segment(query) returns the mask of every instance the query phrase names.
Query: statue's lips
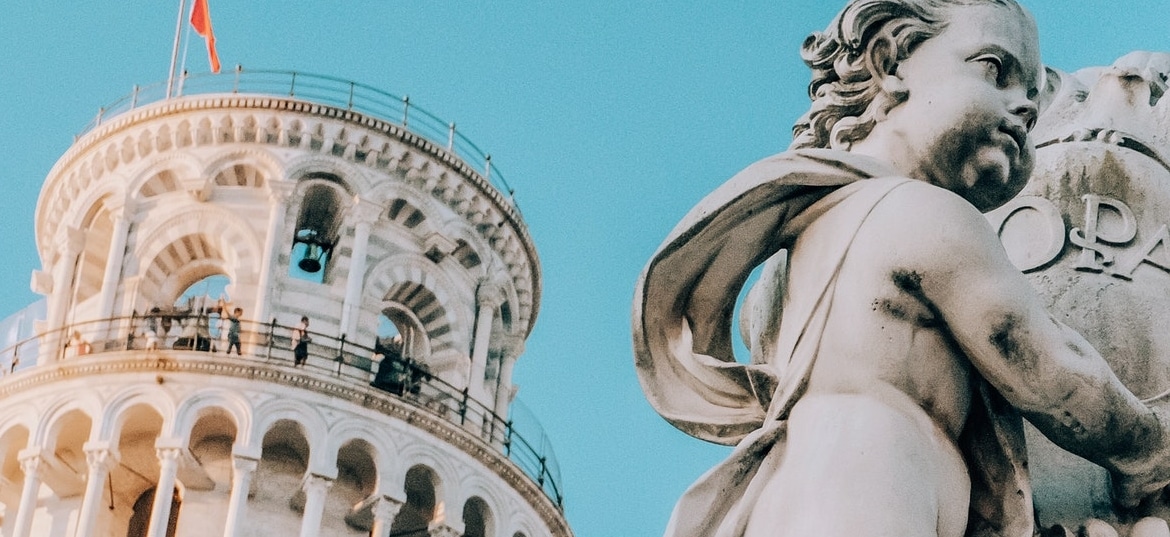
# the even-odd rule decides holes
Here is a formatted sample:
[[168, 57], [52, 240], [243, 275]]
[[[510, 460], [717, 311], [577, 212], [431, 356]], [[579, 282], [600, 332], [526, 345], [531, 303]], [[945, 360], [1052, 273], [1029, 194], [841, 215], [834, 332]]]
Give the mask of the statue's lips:
[[1015, 144], [1017, 155], [1022, 155], [1025, 153], [1024, 149], [1028, 141], [1028, 133], [1023, 127], [1009, 126], [1000, 126], [998, 130], [1012, 139]]
[[1155, 149], [1129, 134], [1115, 130], [1099, 128], [1092, 129], [1080, 128], [1068, 135], [1043, 142], [1036, 145], [1037, 150], [1064, 143], [1083, 142], [1098, 142], [1116, 146], [1135, 151], [1148, 157], [1155, 161], [1170, 172], [1170, 162]]

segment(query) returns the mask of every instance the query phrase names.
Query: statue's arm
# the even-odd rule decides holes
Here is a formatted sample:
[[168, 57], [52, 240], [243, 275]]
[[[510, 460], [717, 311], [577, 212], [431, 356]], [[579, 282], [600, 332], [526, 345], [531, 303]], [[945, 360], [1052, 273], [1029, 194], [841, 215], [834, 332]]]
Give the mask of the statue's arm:
[[1118, 499], [1129, 506], [1170, 482], [1170, 432], [1167, 421], [1144, 404], [1122, 384], [1099, 353], [1083, 337], [1051, 316], [1025, 277], [1010, 263], [997, 236], [977, 210], [950, 192], [925, 185], [914, 185], [907, 196], [899, 196], [898, 203], [907, 203], [900, 231], [914, 237], [906, 242], [905, 260], [915, 266], [920, 280], [920, 298], [937, 311], [960, 348], [976, 368], [1021, 413], [1057, 444], [1113, 471]]

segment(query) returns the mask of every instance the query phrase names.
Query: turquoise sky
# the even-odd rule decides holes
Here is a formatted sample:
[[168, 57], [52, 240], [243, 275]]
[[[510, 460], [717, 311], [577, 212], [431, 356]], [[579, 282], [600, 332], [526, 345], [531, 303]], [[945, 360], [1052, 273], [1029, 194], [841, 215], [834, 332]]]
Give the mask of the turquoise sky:
[[[632, 367], [629, 312], [634, 280], [661, 240], [694, 203], [739, 169], [788, 145], [790, 124], [806, 108], [807, 73], [796, 52], [807, 33], [825, 26], [842, 3], [834, 0], [800, 0], [707, 2], [288, 0], [209, 0], [224, 68], [285, 69], [348, 78], [398, 94], [450, 121], [486, 151], [514, 189], [541, 256], [544, 279], [542, 313], [516, 370], [521, 399], [539, 415], [557, 452], [565, 484], [566, 514], [578, 537], [660, 536], [675, 500], [695, 478], [729, 452], [677, 432], [654, 413], [643, 398]], [[0, 241], [9, 275], [0, 281], [0, 318], [36, 299], [28, 287], [30, 272], [41, 267], [33, 243], [33, 210], [44, 175], [100, 107], [131, 91], [132, 86], [166, 78], [178, 1], [5, 0], [0, 22], [0, 154], [7, 191], [0, 198]], [[1053, 0], [1027, 3], [1038, 18], [1045, 61], [1063, 70], [1108, 63], [1134, 49], [1170, 51], [1170, 1]], [[194, 73], [208, 70], [201, 40], [192, 42], [187, 67]]]

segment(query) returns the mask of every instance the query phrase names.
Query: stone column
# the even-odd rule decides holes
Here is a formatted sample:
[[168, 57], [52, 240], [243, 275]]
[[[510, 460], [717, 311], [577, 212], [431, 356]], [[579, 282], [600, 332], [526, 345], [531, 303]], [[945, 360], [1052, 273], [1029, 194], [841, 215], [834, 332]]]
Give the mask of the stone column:
[[351, 210], [351, 217], [354, 228], [354, 235], [346, 289], [341, 315], [341, 332], [351, 337], [355, 335], [359, 311], [361, 303], [361, 295], [367, 263], [367, 251], [371, 225], [376, 222], [382, 211], [382, 207], [377, 205], [359, 200], [355, 198], [355, 204]]
[[108, 206], [112, 213], [113, 223], [113, 228], [101, 290], [99, 314], [100, 318], [108, 318], [114, 315], [114, 302], [121, 273], [131, 220], [130, 215], [134, 210], [133, 202], [127, 201], [118, 206], [113, 204]]
[[501, 304], [498, 289], [493, 285], [482, 283], [476, 293], [477, 311], [468, 383], [470, 396], [475, 399], [481, 401], [485, 400], [484, 377], [491, 336], [491, 330], [495, 311]]
[[[55, 240], [59, 254], [52, 269], [47, 312], [48, 321], [46, 329], [51, 331], [44, 341], [38, 357], [38, 366], [50, 363], [60, 356], [65, 338], [62, 333], [73, 293], [72, 283], [76, 274], [78, 256], [82, 253], [85, 242], [85, 232], [77, 228], [63, 227]], [[44, 279], [34, 275], [34, 280]]]
[[300, 537], [317, 537], [321, 525], [327, 492], [332, 484], [332, 479], [316, 474], [308, 474], [303, 483], [303, 487], [306, 497], [302, 517], [302, 524]]
[[52, 498], [45, 501], [45, 510], [50, 520], [48, 530], [45, 535], [49, 537], [66, 537], [72, 520], [74, 503], [68, 499]]
[[179, 459], [182, 447], [156, 447], [160, 468], [160, 476], [155, 492], [148, 533], [148, 537], [166, 537], [167, 527], [169, 523], [173, 492], [175, 485]]
[[495, 414], [506, 420], [508, 415], [508, 408], [512, 401], [515, 393], [512, 379], [514, 368], [519, 356], [522, 352], [524, 344], [523, 340], [519, 338], [518, 348], [514, 347], [505, 349], [501, 362], [498, 386], [495, 396], [494, 407]]
[[85, 491], [77, 523], [76, 537], [90, 537], [94, 535], [99, 508], [102, 504], [104, 488], [108, 474], [112, 466], [116, 461], [116, 456], [107, 443], [87, 443], [85, 448], [88, 470]]
[[258, 464], [258, 460], [248, 457], [233, 455], [233, 470], [232, 483], [224, 533], [224, 537], [235, 537], [243, 534], [243, 525], [247, 515], [246, 510], [251, 481]]
[[271, 289], [274, 283], [274, 264], [278, 258], [278, 253], [282, 245], [279, 240], [279, 236], [284, 228], [287, 203], [295, 187], [295, 183], [287, 182], [270, 181], [268, 185], [271, 204], [269, 218], [269, 225], [266, 236], [259, 274], [256, 302], [253, 308], [255, 322], [266, 323], [270, 321], [270, 310], [268, 306]]
[[389, 537], [391, 529], [394, 519], [405, 503], [386, 496], [382, 496], [378, 501], [373, 510], [374, 520], [370, 533], [370, 537]]
[[31, 537], [30, 532], [37, 505], [37, 494], [40, 484], [40, 477], [41, 453], [39, 448], [29, 448], [22, 451], [19, 455], [20, 464], [24, 475], [24, 480], [15, 524], [13, 530], [13, 537]]

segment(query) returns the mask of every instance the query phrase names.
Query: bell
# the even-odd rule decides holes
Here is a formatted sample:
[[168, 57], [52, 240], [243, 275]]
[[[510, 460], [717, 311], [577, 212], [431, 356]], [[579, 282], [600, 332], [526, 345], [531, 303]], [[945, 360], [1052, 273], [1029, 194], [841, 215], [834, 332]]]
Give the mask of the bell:
[[307, 273], [315, 273], [321, 270], [321, 259], [323, 251], [319, 245], [312, 243], [307, 243], [305, 249], [303, 258], [298, 263], [298, 267], [303, 271]]

